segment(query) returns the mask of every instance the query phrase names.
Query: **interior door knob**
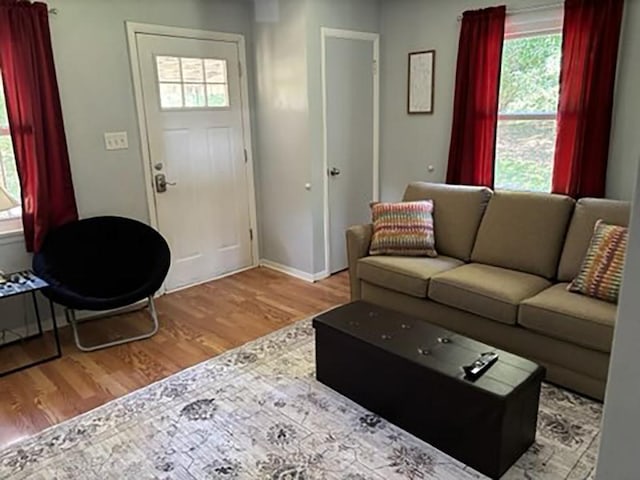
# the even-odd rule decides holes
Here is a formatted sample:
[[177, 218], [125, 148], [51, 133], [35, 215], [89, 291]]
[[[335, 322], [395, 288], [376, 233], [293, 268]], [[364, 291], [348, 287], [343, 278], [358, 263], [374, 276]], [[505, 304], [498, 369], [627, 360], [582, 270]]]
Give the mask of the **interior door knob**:
[[336, 176], [340, 175], [341, 172], [339, 168], [334, 167], [329, 170], [329, 174], [332, 176]]

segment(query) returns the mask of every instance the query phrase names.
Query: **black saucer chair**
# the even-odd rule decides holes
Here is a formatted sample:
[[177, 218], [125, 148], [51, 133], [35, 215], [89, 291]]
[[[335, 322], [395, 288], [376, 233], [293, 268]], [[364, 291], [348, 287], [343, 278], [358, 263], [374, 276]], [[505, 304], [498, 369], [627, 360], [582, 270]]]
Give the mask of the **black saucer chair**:
[[[40, 252], [35, 255], [33, 261], [33, 271], [51, 285], [42, 292], [54, 302], [64, 307], [67, 320], [73, 329], [76, 346], [83, 351], [90, 351], [152, 337], [158, 330], [158, 319], [153, 297], [165, 280], [170, 264], [170, 251], [166, 240], [154, 229], [136, 220], [112, 216], [104, 216], [85, 219], [63, 225], [49, 233]], [[148, 299], [148, 307], [153, 323], [152, 329], [148, 333], [91, 346], [82, 345], [78, 331], [78, 323], [75, 310], [106, 311], [129, 306], [144, 299]]]

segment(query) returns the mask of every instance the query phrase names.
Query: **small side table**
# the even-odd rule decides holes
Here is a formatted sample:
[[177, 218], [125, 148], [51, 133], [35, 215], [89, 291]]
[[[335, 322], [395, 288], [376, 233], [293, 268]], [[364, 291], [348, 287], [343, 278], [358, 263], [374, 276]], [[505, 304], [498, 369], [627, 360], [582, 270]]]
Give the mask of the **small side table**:
[[[0, 300], [21, 295], [31, 294], [33, 306], [35, 312], [37, 327], [37, 332], [33, 334], [29, 334], [29, 329], [25, 320], [25, 333], [16, 333], [16, 329], [0, 327], [0, 348], [29, 340], [43, 336], [43, 328], [36, 296], [36, 292], [48, 287], [48, 284], [29, 270], [5, 274], [0, 276]], [[55, 352], [51, 355], [8, 370], [0, 373], [0, 377], [61, 357], [61, 349], [58, 329], [53, 302], [48, 299], [53, 326], [53, 334], [55, 341]], [[15, 337], [14, 339], [7, 341], [7, 336]]]

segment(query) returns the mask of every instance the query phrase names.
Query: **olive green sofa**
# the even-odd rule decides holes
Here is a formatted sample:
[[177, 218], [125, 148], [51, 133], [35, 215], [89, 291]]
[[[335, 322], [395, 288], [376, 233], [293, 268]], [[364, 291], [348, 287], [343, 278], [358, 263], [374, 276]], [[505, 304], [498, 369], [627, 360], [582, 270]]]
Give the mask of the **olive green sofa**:
[[567, 285], [577, 274], [589, 244], [595, 222], [599, 219], [618, 225], [627, 225], [630, 212], [629, 202], [585, 198], [577, 201], [562, 195], [496, 191], [481, 187], [467, 187], [417, 182], [407, 186], [403, 201], [430, 199], [434, 201], [434, 227], [438, 257], [369, 256], [368, 251], [372, 233], [372, 225], [353, 226], [346, 232], [352, 300], [361, 299], [420, 317], [433, 323], [534, 360], [546, 367], [548, 380], [594, 398], [603, 399], [616, 314], [616, 305], [567, 291]]

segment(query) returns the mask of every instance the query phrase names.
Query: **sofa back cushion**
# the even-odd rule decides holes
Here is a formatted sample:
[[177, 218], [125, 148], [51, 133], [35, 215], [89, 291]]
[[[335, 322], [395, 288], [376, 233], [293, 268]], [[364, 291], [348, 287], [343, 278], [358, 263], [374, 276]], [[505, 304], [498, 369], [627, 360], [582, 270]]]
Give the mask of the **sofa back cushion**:
[[578, 275], [593, 234], [595, 225], [598, 220], [602, 220], [607, 224], [623, 226], [628, 226], [630, 214], [630, 202], [605, 199], [584, 198], [577, 201], [569, 226], [561, 256], [557, 276], [560, 282], [570, 282]]
[[438, 253], [465, 261], [469, 261], [479, 225], [489, 200], [492, 194], [491, 190], [485, 187], [476, 187], [429, 183], [425, 182], [412, 182], [406, 189], [403, 201], [432, 200], [434, 204], [433, 217], [434, 221], [435, 245]]
[[561, 195], [504, 191], [494, 193], [490, 201], [478, 231], [477, 237], [471, 257], [472, 261], [535, 274], [549, 279], [555, 277], [559, 258], [574, 203], [571, 198]]

